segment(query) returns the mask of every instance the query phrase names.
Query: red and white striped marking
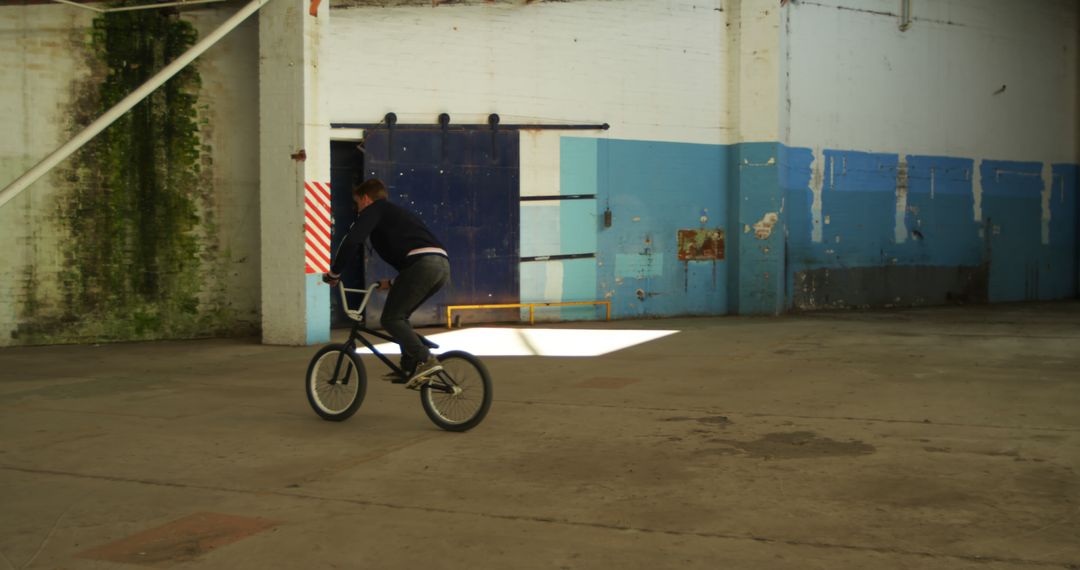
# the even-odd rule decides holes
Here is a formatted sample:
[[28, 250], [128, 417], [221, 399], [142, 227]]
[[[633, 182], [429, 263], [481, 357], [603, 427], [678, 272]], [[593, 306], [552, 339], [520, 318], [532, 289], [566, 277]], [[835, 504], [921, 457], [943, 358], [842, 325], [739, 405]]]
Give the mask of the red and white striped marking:
[[331, 217], [331, 204], [330, 183], [305, 182], [305, 237], [306, 255], [305, 274], [329, 272], [330, 266], [330, 239], [332, 226]]

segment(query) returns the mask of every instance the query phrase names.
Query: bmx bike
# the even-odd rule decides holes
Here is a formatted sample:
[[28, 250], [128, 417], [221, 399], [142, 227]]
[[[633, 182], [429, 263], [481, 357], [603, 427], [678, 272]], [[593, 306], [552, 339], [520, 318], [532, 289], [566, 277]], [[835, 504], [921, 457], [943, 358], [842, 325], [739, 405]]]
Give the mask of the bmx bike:
[[[407, 382], [407, 372], [377, 350], [365, 335], [396, 343], [392, 336], [367, 328], [364, 311], [373, 292], [380, 287], [378, 283], [373, 283], [366, 289], [347, 289], [340, 281], [337, 286], [345, 314], [355, 322], [346, 343], [329, 344], [318, 350], [311, 360], [305, 378], [305, 387], [309, 403], [318, 415], [327, 421], [345, 421], [358, 410], [366, 394], [367, 377], [364, 365], [357, 352], [357, 341], [366, 347], [391, 370], [392, 383], [402, 384]], [[437, 426], [447, 431], [464, 432], [476, 426], [486, 417], [492, 402], [492, 381], [484, 364], [472, 354], [457, 349], [436, 355], [443, 369], [433, 373], [419, 386], [414, 389], [419, 391], [422, 406], [429, 419]], [[357, 310], [349, 308], [346, 293], [363, 293], [363, 298]], [[439, 346], [421, 335], [421, 341], [433, 350]]]

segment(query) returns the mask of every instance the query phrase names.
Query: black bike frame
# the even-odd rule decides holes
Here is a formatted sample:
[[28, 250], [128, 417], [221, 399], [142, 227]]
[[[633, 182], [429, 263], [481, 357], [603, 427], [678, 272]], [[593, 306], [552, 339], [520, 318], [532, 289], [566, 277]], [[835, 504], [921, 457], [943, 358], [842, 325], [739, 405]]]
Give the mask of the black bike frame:
[[[397, 340], [387, 334], [370, 329], [365, 325], [366, 321], [363, 312], [372, 293], [379, 284], [371, 284], [367, 290], [358, 290], [346, 289], [340, 282], [338, 285], [342, 300], [342, 306], [350, 317], [355, 323], [345, 344], [346, 349], [355, 353], [357, 340], [364, 345], [392, 371], [401, 377], [404, 383], [406, 374], [401, 368], [377, 350], [374, 346], [363, 334], [370, 335], [400, 345]], [[359, 293], [364, 293], [365, 297], [359, 308], [354, 311], [350, 310], [345, 294], [346, 292]], [[430, 388], [446, 392], [452, 392], [451, 384], [455, 386], [458, 384], [448, 374], [438, 373], [446, 384], [437, 388], [430, 383], [428, 384]], [[420, 341], [426, 346], [433, 349], [438, 348], [437, 344], [418, 334]], [[335, 379], [340, 369], [342, 359], [340, 357], [334, 372]]]
[[[363, 334], [371, 335], [392, 343], [399, 343], [396, 339], [386, 334], [371, 329], [367, 327], [361, 322], [356, 322], [351, 330], [349, 338], [344, 345], [354, 352], [356, 348], [356, 341], [360, 342], [367, 348], [389, 368], [394, 372], [401, 375], [405, 374], [403, 370], [397, 365], [380, 352], [376, 350], [374, 346]], [[438, 345], [432, 342], [422, 335], [418, 335], [422, 343], [430, 348], [438, 348]]]

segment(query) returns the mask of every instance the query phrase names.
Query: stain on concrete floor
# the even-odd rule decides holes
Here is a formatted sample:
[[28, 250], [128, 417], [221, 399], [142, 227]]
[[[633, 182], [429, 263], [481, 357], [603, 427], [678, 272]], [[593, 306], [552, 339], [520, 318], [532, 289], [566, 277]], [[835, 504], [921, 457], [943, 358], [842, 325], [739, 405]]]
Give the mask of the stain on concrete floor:
[[[724, 444], [750, 457], [773, 459], [803, 459], [829, 457], [847, 457], [872, 454], [877, 450], [874, 446], [855, 440], [845, 442], [819, 436], [815, 432], [805, 431], [770, 433], [759, 439], [747, 442], [727, 439], [715, 438], [709, 441]], [[713, 450], [719, 452], [724, 450]]]
[[84, 558], [156, 567], [167, 567], [196, 559], [201, 555], [276, 526], [277, 522], [259, 518], [243, 517], [214, 513], [196, 513], [167, 524], [153, 528], [82, 553], [78, 556]]
[[727, 426], [733, 423], [725, 416], [708, 416], [696, 418], [678, 416], [674, 417], [665, 418], [661, 421], [669, 422], [694, 421], [703, 424], [713, 425], [721, 427]]

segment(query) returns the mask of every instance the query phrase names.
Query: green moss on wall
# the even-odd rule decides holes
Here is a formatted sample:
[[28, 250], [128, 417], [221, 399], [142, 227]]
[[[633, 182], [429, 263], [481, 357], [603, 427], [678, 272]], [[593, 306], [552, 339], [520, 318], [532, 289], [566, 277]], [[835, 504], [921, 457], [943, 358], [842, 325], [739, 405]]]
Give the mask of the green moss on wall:
[[[40, 275], [28, 272], [29, 290], [18, 333], [19, 342], [36, 343], [179, 338], [237, 333], [234, 313], [229, 310], [221, 275], [223, 265], [214, 215], [213, 188], [204, 166], [210, 162], [200, 136], [199, 75], [194, 66], [188, 66], [77, 153], [62, 174], [64, 186], [57, 211], [59, 225], [68, 233], [63, 252], [66, 268], [56, 281], [62, 290], [63, 303], [49, 308], [37, 297]], [[95, 19], [90, 40], [92, 79], [76, 86], [73, 132], [97, 118], [197, 42], [197, 31], [176, 13], [163, 9], [108, 13]]]

